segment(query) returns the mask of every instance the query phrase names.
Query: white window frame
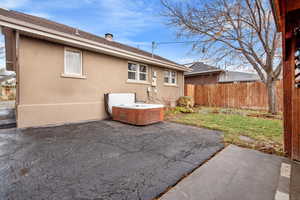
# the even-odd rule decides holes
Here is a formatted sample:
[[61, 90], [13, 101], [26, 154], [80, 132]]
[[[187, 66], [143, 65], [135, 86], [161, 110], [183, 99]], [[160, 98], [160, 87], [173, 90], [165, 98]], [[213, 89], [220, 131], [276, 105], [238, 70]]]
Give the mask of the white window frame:
[[[127, 82], [133, 82], [148, 83], [149, 69], [148, 65], [134, 62], [132, 62], [131, 61], [127, 63]], [[131, 64], [135, 64], [137, 66], [136, 71], [132, 71], [128, 69], [128, 65]], [[129, 79], [128, 74], [128, 72], [135, 72], [135, 79]], [[140, 73], [145, 74], [146, 76], [146, 80], [140, 80]], [[146, 72], [142, 72], [140, 71], [140, 67], [141, 65], [146, 67]]]
[[[176, 86], [177, 84], [177, 71], [173, 70], [165, 70], [163, 76], [163, 80], [165, 85], [167, 85]], [[175, 83], [172, 83], [172, 73], [175, 72]], [[168, 72], [168, 82], [165, 82], [165, 77], [166, 79], [165, 73]]]
[[[68, 47], [65, 47], [64, 50], [64, 71], [62, 75], [62, 77], [79, 78], [85, 78], [87, 77], [83, 75], [83, 60], [82, 51], [80, 50]], [[66, 71], [67, 63], [66, 55], [68, 51], [75, 52], [80, 54], [80, 73], [76, 74], [78, 73], [69, 73]]]

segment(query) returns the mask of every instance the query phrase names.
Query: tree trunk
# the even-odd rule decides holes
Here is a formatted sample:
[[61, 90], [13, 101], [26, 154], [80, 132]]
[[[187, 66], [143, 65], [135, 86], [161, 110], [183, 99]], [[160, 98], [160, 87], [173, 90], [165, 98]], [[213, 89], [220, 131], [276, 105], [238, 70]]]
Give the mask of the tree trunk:
[[277, 105], [276, 98], [276, 82], [273, 78], [273, 80], [267, 80], [266, 87], [267, 85], [268, 101], [268, 112], [272, 114], [276, 114], [277, 112], [277, 107], [276, 103]]

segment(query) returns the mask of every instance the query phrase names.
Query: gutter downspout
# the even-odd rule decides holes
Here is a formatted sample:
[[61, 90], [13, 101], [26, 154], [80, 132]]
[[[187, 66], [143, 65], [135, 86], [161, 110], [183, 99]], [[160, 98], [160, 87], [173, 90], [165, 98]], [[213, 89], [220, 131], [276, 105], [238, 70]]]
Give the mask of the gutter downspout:
[[20, 35], [18, 30], [15, 30], [15, 41], [16, 39], [15, 48], [15, 64], [16, 82], [16, 94], [15, 109], [15, 113], [17, 128], [18, 126], [18, 106], [20, 103], [20, 72], [19, 55], [20, 39]]

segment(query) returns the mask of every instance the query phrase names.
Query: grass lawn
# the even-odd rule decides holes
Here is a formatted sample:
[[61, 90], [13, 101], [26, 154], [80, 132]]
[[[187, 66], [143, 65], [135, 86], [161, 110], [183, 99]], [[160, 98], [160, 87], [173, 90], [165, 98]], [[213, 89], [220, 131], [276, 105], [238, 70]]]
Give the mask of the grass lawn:
[[224, 142], [259, 150], [270, 153], [283, 154], [283, 126], [282, 121], [279, 116], [272, 116], [275, 118], [259, 117], [256, 116], [266, 116], [264, 112], [246, 110], [200, 107], [202, 108], [197, 108], [195, 113], [184, 114], [179, 112], [176, 108], [166, 112], [166, 118], [171, 121], [191, 125], [222, 131], [224, 132]]

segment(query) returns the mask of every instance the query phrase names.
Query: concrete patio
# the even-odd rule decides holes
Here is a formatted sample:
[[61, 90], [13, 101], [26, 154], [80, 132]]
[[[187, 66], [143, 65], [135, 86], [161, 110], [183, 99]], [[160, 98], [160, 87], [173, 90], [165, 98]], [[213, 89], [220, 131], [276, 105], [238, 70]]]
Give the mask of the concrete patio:
[[28, 129], [24, 130], [12, 129], [0, 130], [0, 199], [11, 199], [15, 200], [26, 199], [40, 199], [75, 199], [85, 200], [89, 199], [108, 200], [149, 200], [158, 196], [183, 177], [224, 147], [220, 132], [172, 123], [162, 123], [141, 127], [132, 126], [112, 121], [99, 121], [87, 123], [67, 125], [55, 127]]
[[160, 200], [243, 200], [288, 200], [288, 193], [285, 193], [279, 187], [279, 195], [275, 198], [278, 187], [281, 183], [279, 181], [282, 162], [286, 162], [288, 160], [278, 156], [266, 154], [253, 150], [238, 147], [233, 145], [229, 145], [214, 157], [199, 168], [186, 178], [181, 181], [173, 188], [161, 197]]

